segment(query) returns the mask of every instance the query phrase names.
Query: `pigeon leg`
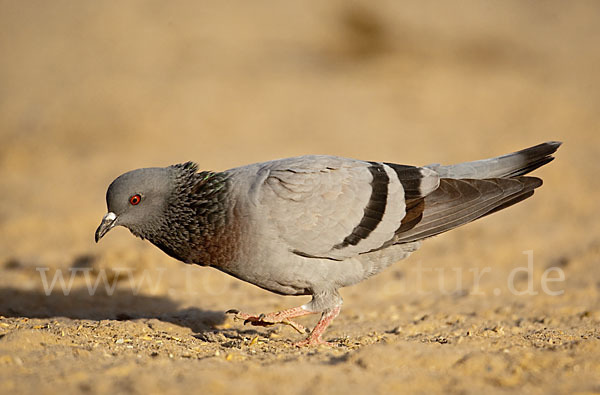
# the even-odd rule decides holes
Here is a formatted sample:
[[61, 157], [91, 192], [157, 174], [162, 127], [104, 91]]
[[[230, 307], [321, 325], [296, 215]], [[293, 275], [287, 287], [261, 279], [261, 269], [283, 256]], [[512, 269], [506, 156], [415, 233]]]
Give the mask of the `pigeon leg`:
[[244, 324], [249, 323], [255, 326], [268, 326], [276, 324], [284, 324], [290, 326], [300, 333], [304, 334], [308, 332], [302, 325], [292, 320], [292, 318], [313, 314], [312, 312], [300, 307], [293, 308], [271, 313], [257, 315], [244, 313], [236, 310], [230, 310], [225, 313], [235, 314], [234, 319], [239, 320], [244, 320]]
[[318, 345], [324, 344], [326, 345], [330, 345], [332, 344], [325, 341], [320, 338], [324, 332], [333, 320], [337, 317], [341, 310], [341, 306], [337, 306], [331, 310], [327, 311], [322, 314], [321, 318], [315, 327], [310, 334], [308, 338], [302, 341], [294, 344], [298, 347]]

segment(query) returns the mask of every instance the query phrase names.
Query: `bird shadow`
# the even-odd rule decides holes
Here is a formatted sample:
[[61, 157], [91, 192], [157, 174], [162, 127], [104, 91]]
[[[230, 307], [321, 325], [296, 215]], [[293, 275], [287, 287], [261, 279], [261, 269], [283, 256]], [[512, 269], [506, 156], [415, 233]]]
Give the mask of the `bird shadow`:
[[60, 317], [98, 321], [105, 320], [130, 320], [155, 318], [159, 320], [190, 328], [194, 333], [215, 332], [215, 326], [223, 323], [226, 317], [224, 312], [199, 309], [194, 307], [181, 309], [176, 302], [167, 297], [135, 294], [131, 291], [116, 289], [110, 294], [100, 288], [92, 296], [86, 287], [73, 289], [66, 296], [61, 292], [47, 294], [38, 290], [26, 290], [4, 286], [0, 291], [0, 315], [6, 317], [49, 318]]

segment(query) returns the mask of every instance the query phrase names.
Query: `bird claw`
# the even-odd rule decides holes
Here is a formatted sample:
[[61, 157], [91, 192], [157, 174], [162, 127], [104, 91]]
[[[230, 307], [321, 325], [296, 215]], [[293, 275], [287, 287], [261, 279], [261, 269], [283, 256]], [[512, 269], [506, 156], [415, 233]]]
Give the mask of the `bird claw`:
[[276, 323], [266, 322], [268, 321], [263, 321], [260, 316], [258, 317], [249, 317], [245, 319], [243, 324], [245, 325], [249, 323], [254, 326], [268, 326], [273, 325]]
[[231, 309], [226, 312], [226, 314], [234, 314], [234, 320], [244, 320], [243, 323], [244, 325], [249, 324], [256, 326], [271, 326], [277, 324], [284, 324], [289, 326], [301, 334], [310, 333], [310, 331], [306, 328], [300, 324], [290, 319], [285, 318], [281, 319], [273, 318], [266, 314], [262, 313], [258, 315], [253, 315], [242, 313], [235, 309]]
[[236, 309], [230, 309], [225, 312], [225, 314], [234, 314], [234, 320], [244, 320], [243, 324], [245, 325], [249, 323], [256, 326], [265, 326], [275, 324], [264, 321], [265, 315], [264, 313], [259, 314], [261, 315], [255, 316], [243, 313]]
[[265, 321], [266, 316], [263, 312], [257, 316], [244, 313], [240, 312], [241, 311], [235, 309], [231, 309], [226, 312], [230, 314], [234, 314], [234, 320], [238, 321], [239, 320], [244, 320], [243, 323], [244, 325], [249, 324], [256, 326], [268, 326], [273, 325], [277, 322], [271, 322]]
[[286, 319], [287, 320], [282, 320], [281, 323], [284, 324], [288, 325], [301, 334], [311, 332], [306, 328], [304, 327], [300, 324], [292, 320]]

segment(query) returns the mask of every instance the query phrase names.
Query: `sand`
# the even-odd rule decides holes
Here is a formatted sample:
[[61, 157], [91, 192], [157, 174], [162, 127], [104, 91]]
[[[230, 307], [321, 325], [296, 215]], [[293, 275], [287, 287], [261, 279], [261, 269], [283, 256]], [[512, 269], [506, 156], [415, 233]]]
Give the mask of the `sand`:
[[[600, 134], [600, 4], [592, 1], [504, 2], [295, 2], [107, 2], [0, 2], [0, 393], [162, 393], [390, 393], [600, 393], [600, 217], [598, 213]], [[96, 245], [92, 235], [106, 209], [104, 197], [109, 181], [126, 170], [195, 160], [203, 169], [221, 170], [248, 163], [310, 153], [412, 164], [451, 163], [503, 154], [548, 140], [565, 141], [554, 162], [536, 172], [546, 182], [533, 198], [507, 210], [425, 242], [421, 250], [366, 282], [341, 290], [345, 306], [324, 337], [334, 346], [298, 349], [291, 345], [302, 337], [289, 327], [251, 327], [223, 314], [228, 308], [265, 313], [305, 303], [309, 298], [276, 296], [211, 269], [183, 265], [119, 228]], [[299, 320], [311, 326], [318, 316]]]

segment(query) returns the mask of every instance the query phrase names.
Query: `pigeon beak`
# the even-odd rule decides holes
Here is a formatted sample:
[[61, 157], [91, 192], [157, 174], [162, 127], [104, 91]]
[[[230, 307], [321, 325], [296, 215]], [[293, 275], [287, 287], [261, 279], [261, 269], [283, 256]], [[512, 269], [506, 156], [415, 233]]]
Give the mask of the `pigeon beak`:
[[116, 225], [117, 215], [112, 212], [108, 212], [103, 218], [101, 224], [97, 229], [95, 233], [95, 239], [96, 243], [111, 229]]

